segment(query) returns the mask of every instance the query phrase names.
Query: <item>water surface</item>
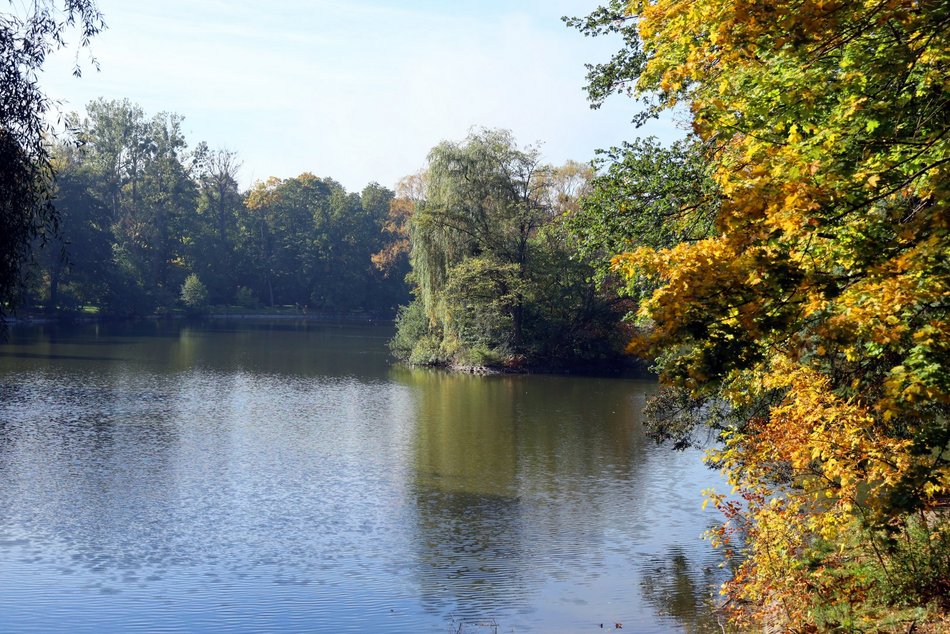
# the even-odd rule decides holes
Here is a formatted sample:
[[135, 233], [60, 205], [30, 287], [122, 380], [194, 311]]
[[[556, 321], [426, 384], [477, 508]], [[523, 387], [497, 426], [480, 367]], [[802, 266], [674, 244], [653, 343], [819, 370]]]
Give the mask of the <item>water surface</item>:
[[529, 632], [599, 632], [615, 626], [637, 632], [719, 632], [707, 600], [722, 577], [715, 555], [699, 537], [717, 518], [701, 511], [700, 489], [719, 482], [694, 452], [676, 453], [645, 440], [639, 421], [644, 400], [656, 387], [650, 381], [552, 376], [477, 377], [391, 367], [386, 345], [389, 327], [234, 322], [197, 325], [148, 323], [135, 326], [17, 327], [0, 352], [0, 631], [467, 632]]

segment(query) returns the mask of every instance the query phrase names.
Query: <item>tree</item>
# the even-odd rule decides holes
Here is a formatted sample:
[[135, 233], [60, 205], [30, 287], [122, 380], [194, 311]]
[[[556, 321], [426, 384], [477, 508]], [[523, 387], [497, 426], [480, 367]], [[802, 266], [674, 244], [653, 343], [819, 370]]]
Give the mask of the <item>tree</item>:
[[213, 303], [226, 304], [233, 299], [239, 284], [240, 271], [238, 249], [238, 223], [243, 207], [243, 199], [238, 186], [237, 178], [240, 167], [236, 152], [224, 149], [212, 151], [200, 143], [195, 149], [193, 170], [198, 192], [196, 212], [187, 219], [186, 236], [183, 244], [189, 269], [197, 273], [206, 283]]
[[208, 302], [208, 293], [207, 289], [197, 276], [192, 273], [187, 277], [182, 285], [180, 293], [180, 299], [188, 311], [192, 313], [196, 313], [201, 312], [206, 309]]
[[392, 311], [396, 303], [404, 298], [406, 288], [400, 279], [386, 280], [372, 264], [371, 255], [382, 247], [382, 227], [393, 192], [376, 184], [368, 185], [361, 194], [349, 193], [336, 181], [306, 173], [291, 179], [273, 179], [255, 185], [247, 195], [240, 231], [245, 262], [252, 263], [261, 295], [271, 304], [287, 303], [327, 311], [372, 310]]
[[[22, 266], [37, 236], [55, 231], [56, 214], [49, 195], [53, 172], [46, 140], [48, 129], [45, 116], [49, 109], [49, 101], [38, 85], [38, 75], [48, 54], [65, 46], [65, 35], [71, 29], [76, 27], [80, 36], [79, 48], [85, 48], [89, 41], [105, 26], [93, 0], [37, 0], [24, 9], [18, 3], [8, 2], [11, 12], [0, 15], [0, 113], [0, 253], [0, 319], [7, 304], [13, 301], [21, 278]], [[78, 63], [73, 72], [79, 75]]]
[[76, 123], [78, 139], [108, 201], [112, 212], [112, 221], [120, 225], [131, 222], [129, 217], [139, 205], [142, 174], [149, 149], [147, 125], [143, 108], [125, 99], [120, 101], [114, 100], [97, 99], [86, 105], [86, 118]]
[[172, 113], [159, 113], [148, 120], [141, 107], [126, 100], [110, 101], [100, 99], [87, 104], [87, 117], [78, 124], [77, 136], [82, 144], [87, 161], [95, 174], [100, 198], [109, 201], [117, 276], [106, 301], [109, 311], [121, 313], [151, 312], [157, 308], [167, 309], [175, 303], [178, 289], [186, 274], [184, 264], [186, 253], [185, 236], [192, 228], [186, 226], [194, 216], [199, 193], [191, 173], [204, 157], [201, 145], [196, 155], [189, 152], [181, 128], [183, 117]]
[[[573, 260], [562, 222], [564, 211], [575, 208], [576, 196], [585, 190], [588, 172], [573, 164], [557, 169], [542, 164], [536, 149], [519, 150], [509, 132], [480, 129], [460, 143], [445, 142], [432, 149], [424, 177], [407, 180], [403, 189], [413, 188], [394, 200], [389, 220], [397, 236], [408, 234], [415, 303], [401, 313], [394, 351], [402, 357], [416, 363], [454, 363], [516, 367], [521, 365], [570, 366], [580, 361], [605, 360], [617, 352], [616, 302], [606, 301], [587, 280], [592, 272], [586, 262]], [[395, 250], [381, 253], [377, 261], [390, 257]], [[424, 330], [424, 336], [409, 335]]]
[[698, 139], [692, 138], [664, 147], [652, 136], [599, 152], [592, 165], [598, 174], [593, 177], [585, 194], [579, 198], [578, 208], [570, 213], [568, 224], [580, 255], [596, 263], [598, 280], [603, 283], [614, 271], [611, 261], [613, 256], [640, 246], [659, 248], [670, 247], [681, 242], [691, 242], [708, 237], [714, 230], [714, 222], [719, 206], [719, 194], [712, 176], [712, 166], [704, 155], [704, 147]]
[[[524, 151], [517, 148], [509, 132], [500, 130], [481, 130], [472, 133], [463, 143], [442, 142], [430, 152], [426, 181], [428, 197], [412, 218], [410, 255], [417, 296], [432, 324], [445, 331], [444, 344], [451, 350], [459, 334], [452, 329], [453, 315], [442, 312], [443, 292], [449, 285], [453, 270], [468, 258], [483, 256], [482, 271], [495, 266], [498, 279], [505, 279], [510, 271], [519, 281], [527, 274], [529, 240], [549, 213], [540, 194], [542, 168], [536, 149]], [[523, 297], [513, 290], [513, 294], [505, 305], [510, 327], [495, 329], [505, 333], [504, 340], [484, 341], [484, 345], [501, 349], [517, 349], [522, 343], [524, 322]]]
[[[629, 0], [610, 0], [605, 5], [598, 7], [587, 17], [563, 17], [562, 20], [570, 27], [575, 28], [588, 37], [592, 37], [617, 35], [622, 39], [623, 45], [607, 62], [595, 64], [585, 64], [587, 71], [587, 83], [586, 88], [591, 107], [595, 109], [600, 108], [606, 99], [615, 94], [621, 94], [646, 100], [650, 97], [635, 90], [636, 84], [646, 60], [634, 16], [628, 10]], [[643, 121], [655, 108], [648, 108], [634, 119]]]
[[421, 172], [404, 177], [397, 184], [394, 196], [390, 202], [386, 218], [382, 226], [383, 233], [387, 236], [382, 249], [372, 255], [372, 263], [388, 277], [395, 270], [408, 267], [408, 259], [411, 248], [410, 235], [412, 217], [426, 197], [426, 171]]
[[55, 188], [53, 193], [58, 219], [58, 230], [37, 253], [36, 261], [41, 276], [47, 284], [46, 301], [48, 310], [70, 310], [82, 305], [101, 305], [113, 271], [111, 217], [108, 206], [98, 194], [94, 175], [82, 158], [82, 152], [71, 142], [56, 144], [53, 150], [53, 162], [56, 174]]
[[183, 264], [184, 249], [183, 238], [186, 233], [186, 224], [193, 215], [197, 205], [197, 188], [191, 176], [186, 141], [181, 130], [183, 117], [173, 113], [159, 113], [153, 117], [148, 126], [147, 146], [149, 150], [143, 168], [140, 207], [136, 209], [138, 234], [136, 242], [142, 253], [142, 264], [150, 289], [155, 295], [157, 305], [166, 306], [174, 301], [174, 290], [178, 288], [185, 275]]
[[[622, 22], [636, 27], [639, 40], [626, 57], [637, 95], [655, 95], [660, 107], [688, 104], [695, 134], [703, 141], [721, 199], [711, 234], [702, 239], [636, 248], [615, 258], [615, 266], [634, 284], [655, 287], [639, 308], [642, 331], [631, 347], [658, 360], [662, 380], [716, 420], [725, 446], [713, 454], [743, 499], [741, 504], [715, 493], [709, 495], [730, 520], [715, 536], [721, 545], [734, 546], [737, 531], [744, 537], [744, 561], [726, 588], [736, 621], [799, 629], [882, 628], [945, 616], [950, 578], [950, 528], [942, 502], [950, 492], [948, 337], [947, 210], [950, 41], [950, 9], [945, 2], [863, 2], [859, 3], [636, 0]], [[603, 74], [603, 85], [616, 85], [614, 75]]]
[[[436, 319], [438, 296], [446, 285], [451, 268], [468, 257], [483, 254], [502, 265], [514, 264], [519, 278], [523, 278], [527, 269], [529, 239], [550, 213], [541, 195], [543, 169], [536, 149], [519, 150], [508, 131], [482, 130], [472, 133], [462, 144], [444, 142], [430, 151], [426, 203], [413, 219], [411, 259], [421, 301], [431, 319]], [[511, 344], [517, 347], [521, 342], [523, 319], [522, 302], [516, 298], [511, 304]]]

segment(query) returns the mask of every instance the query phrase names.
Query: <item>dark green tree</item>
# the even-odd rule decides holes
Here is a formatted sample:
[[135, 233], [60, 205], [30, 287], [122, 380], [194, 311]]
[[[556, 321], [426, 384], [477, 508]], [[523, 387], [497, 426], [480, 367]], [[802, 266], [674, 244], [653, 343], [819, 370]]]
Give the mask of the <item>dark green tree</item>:
[[612, 257], [640, 246], [667, 247], [685, 241], [695, 241], [708, 236], [714, 229], [714, 222], [719, 205], [719, 195], [711, 174], [711, 168], [700, 142], [692, 137], [663, 147], [655, 138], [650, 137], [598, 152], [593, 164], [596, 173], [575, 210], [569, 214], [568, 225], [580, 255], [596, 265], [598, 282], [604, 282], [610, 274]]
[[149, 153], [144, 167], [141, 192], [141, 205], [138, 209], [138, 236], [143, 237], [140, 246], [143, 257], [142, 264], [148, 284], [158, 306], [170, 306], [174, 301], [177, 290], [187, 274], [184, 264], [184, 238], [188, 229], [188, 222], [194, 215], [197, 204], [197, 188], [190, 174], [191, 160], [181, 128], [183, 117], [170, 113], [160, 113], [153, 118], [148, 127], [148, 143]]
[[109, 203], [114, 241], [115, 275], [105, 302], [109, 311], [119, 313], [141, 313], [174, 306], [179, 286], [187, 273], [184, 266], [186, 236], [197, 205], [197, 187], [191, 175], [195, 156], [189, 153], [181, 128], [182, 116], [162, 112], [148, 121], [140, 107], [127, 101], [96, 100], [87, 106], [87, 118], [80, 124], [78, 135], [98, 184], [99, 196]]
[[197, 209], [189, 219], [184, 244], [188, 268], [198, 274], [207, 286], [211, 303], [226, 304], [232, 300], [239, 286], [241, 272], [238, 250], [238, 222], [243, 206], [243, 200], [237, 180], [240, 163], [235, 152], [223, 149], [212, 151], [200, 144], [196, 147], [194, 172], [198, 193]]
[[[6, 3], [10, 11], [0, 14], [0, 142], [0, 319], [8, 304], [14, 300], [25, 262], [37, 236], [55, 233], [57, 219], [50, 195], [50, 185], [54, 176], [47, 142], [49, 128], [45, 117], [51, 105], [38, 84], [38, 76], [48, 54], [64, 47], [66, 33], [74, 29], [80, 34], [79, 49], [85, 48], [89, 42], [105, 25], [93, 0], [37, 0], [26, 5], [10, 1]], [[80, 73], [78, 62], [73, 73]]]
[[38, 252], [39, 277], [46, 286], [46, 290], [40, 293], [50, 311], [73, 310], [84, 305], [101, 305], [114, 267], [112, 255], [113, 239], [108, 205], [98, 195], [95, 181], [89, 165], [82, 160], [82, 153], [71, 143], [62, 143], [54, 149], [54, 164], [57, 176], [55, 184], [54, 199], [59, 222], [57, 231]]
[[387, 278], [372, 265], [371, 255], [382, 247], [382, 227], [392, 192], [375, 184], [367, 187], [362, 195], [348, 192], [336, 181], [306, 173], [291, 179], [272, 179], [254, 186], [247, 195], [240, 225], [242, 260], [253, 270], [254, 286], [268, 305], [292, 304], [310, 309], [330, 312], [356, 310], [391, 311], [405, 296], [405, 286], [400, 279]]

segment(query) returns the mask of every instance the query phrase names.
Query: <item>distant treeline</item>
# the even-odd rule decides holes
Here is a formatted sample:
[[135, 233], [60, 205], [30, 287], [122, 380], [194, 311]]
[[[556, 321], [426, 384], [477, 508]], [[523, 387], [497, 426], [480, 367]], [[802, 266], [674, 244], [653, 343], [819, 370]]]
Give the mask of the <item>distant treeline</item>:
[[56, 178], [53, 188], [59, 223], [35, 252], [21, 304], [58, 312], [95, 308], [105, 314], [120, 316], [150, 315], [182, 307], [196, 309], [216, 305], [240, 305], [250, 309], [266, 306], [294, 305], [303, 310], [337, 312], [361, 311], [390, 312], [410, 299], [404, 278], [409, 265], [397, 262], [384, 273], [372, 263], [371, 255], [385, 248], [384, 226], [394, 192], [373, 182], [358, 193], [348, 193], [338, 182], [307, 173], [288, 179], [272, 178], [241, 192], [237, 179], [240, 162], [234, 151], [210, 149], [204, 142], [190, 148], [181, 130], [182, 116], [163, 112], [148, 118], [141, 108], [127, 101], [96, 100], [88, 105], [85, 116], [70, 119], [69, 131], [52, 153]]

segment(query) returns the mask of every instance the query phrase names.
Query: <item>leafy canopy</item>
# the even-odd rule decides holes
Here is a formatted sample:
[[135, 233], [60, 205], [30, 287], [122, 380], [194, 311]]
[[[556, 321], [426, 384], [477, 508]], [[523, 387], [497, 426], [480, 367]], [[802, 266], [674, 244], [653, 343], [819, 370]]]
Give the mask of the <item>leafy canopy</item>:
[[[935, 606], [945, 613], [950, 578], [948, 525], [942, 501], [950, 494], [948, 327], [947, 185], [950, 166], [950, 4], [929, 0], [802, 1], [726, 0], [633, 0], [613, 28], [636, 28], [637, 42], [598, 75], [590, 90], [595, 101], [635, 79], [634, 93], [665, 108], [688, 106], [695, 135], [703, 142], [721, 200], [709, 235], [668, 245], [641, 242], [615, 258], [614, 264], [634, 288], [652, 289], [639, 308], [641, 331], [630, 349], [657, 358], [663, 381], [688, 400], [726, 405], [732, 416], [719, 417], [725, 446], [712, 457], [724, 466], [743, 503], [710, 494], [730, 519], [716, 540], [730, 546], [738, 530], [745, 536], [744, 563], [726, 588], [739, 623], [768, 622], [791, 628], [885, 627], [899, 606]], [[900, 574], [912, 563], [929, 574]]]
[[[93, 0], [39, 0], [24, 4], [10, 0], [7, 11], [0, 13], [0, 143], [0, 317], [3, 317], [4, 304], [13, 301], [20, 282], [22, 265], [36, 236], [55, 231], [57, 219], [50, 197], [49, 184], [54, 176], [47, 142], [49, 129], [45, 116], [51, 104], [38, 84], [38, 75], [48, 54], [65, 46], [65, 36], [74, 27], [80, 34], [79, 48], [83, 48], [105, 26]], [[80, 71], [78, 63], [73, 71], [77, 76]]]
[[591, 174], [587, 168], [572, 162], [558, 168], [542, 164], [535, 148], [519, 149], [509, 132], [501, 130], [475, 130], [462, 142], [443, 142], [431, 150], [426, 172], [404, 180], [392, 204], [387, 228], [394, 238], [389, 247], [375, 255], [377, 265], [387, 265], [408, 249], [416, 301], [399, 315], [398, 332], [391, 347], [398, 356], [413, 363], [505, 366], [513, 369], [542, 363], [545, 367], [616, 360], [622, 347], [618, 345], [618, 302], [598, 292], [588, 280], [592, 272], [587, 263], [575, 258], [566, 238], [563, 215], [576, 212], [578, 198], [586, 189]]

